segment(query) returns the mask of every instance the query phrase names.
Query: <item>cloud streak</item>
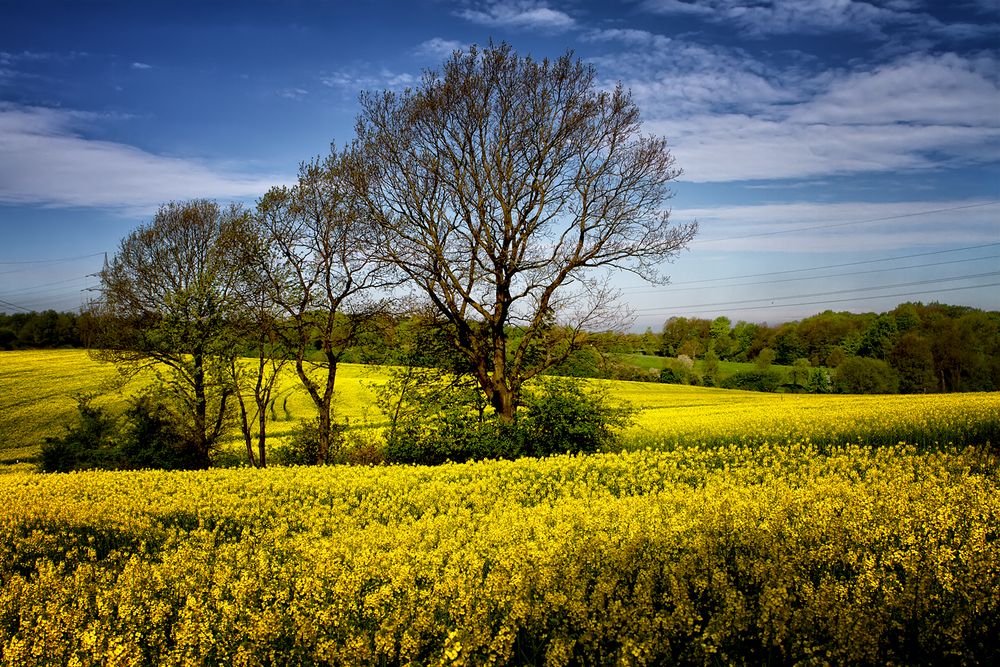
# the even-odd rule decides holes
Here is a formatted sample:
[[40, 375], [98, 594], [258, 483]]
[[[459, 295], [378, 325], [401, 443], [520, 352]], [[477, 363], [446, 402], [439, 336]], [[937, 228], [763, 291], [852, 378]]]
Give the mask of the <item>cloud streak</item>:
[[457, 11], [456, 15], [469, 21], [489, 27], [550, 32], [563, 32], [577, 27], [575, 19], [561, 10], [553, 9], [546, 3], [529, 0], [501, 0], [487, 3], [483, 6], [478, 5], [474, 8], [464, 8]]
[[869, 202], [851, 202], [831, 203], [803, 202], [677, 209], [672, 213], [678, 220], [698, 219], [702, 233], [691, 245], [701, 251], [724, 251], [806, 253], [856, 252], [860, 249], [873, 252], [940, 246], [945, 232], [949, 244], [970, 246], [998, 241], [995, 223], [1000, 207], [996, 202], [978, 199], [928, 202], [913, 201], [873, 203]]
[[743, 30], [759, 36], [773, 34], [813, 33], [839, 31], [872, 33], [879, 32], [884, 24], [913, 20], [912, 3], [897, 3], [893, 9], [880, 7], [872, 3], [849, 0], [773, 0], [764, 3], [741, 0], [707, 0], [703, 2], [693, 3], [680, 0], [647, 0], [642, 4], [647, 10], [662, 14], [680, 14], [695, 15], [715, 23], [735, 23]]
[[455, 50], [466, 50], [469, 46], [463, 42], [456, 40], [449, 40], [438, 37], [434, 37], [419, 44], [414, 50], [414, 54], [425, 57], [440, 58], [449, 58]]
[[80, 120], [88, 115], [61, 110], [0, 103], [0, 202], [58, 207], [94, 207], [122, 209], [131, 213], [146, 214], [165, 201], [195, 198], [244, 199], [258, 197], [280, 180], [275, 177], [234, 173], [220, 170], [198, 160], [160, 156], [120, 143], [87, 139], [79, 133]]

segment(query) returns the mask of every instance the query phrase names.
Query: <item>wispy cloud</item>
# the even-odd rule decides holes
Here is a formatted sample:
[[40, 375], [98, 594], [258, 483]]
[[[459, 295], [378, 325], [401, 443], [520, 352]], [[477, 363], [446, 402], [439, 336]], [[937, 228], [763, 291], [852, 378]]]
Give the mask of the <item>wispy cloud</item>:
[[[943, 40], [962, 40], [977, 39], [1000, 34], [1000, 27], [995, 23], [946, 23], [924, 12], [924, 4], [918, 0], [893, 0], [877, 3], [861, 0], [770, 0], [766, 2], [747, 0], [643, 0], [640, 5], [648, 11], [660, 14], [677, 14], [695, 16], [712, 23], [733, 25], [742, 35], [761, 38], [773, 35], [796, 34], [845, 33], [861, 34], [871, 38], [889, 39], [889, 29], [917, 35], [922, 39]], [[992, 11], [990, 5], [996, 5], [996, 0], [977, 0], [982, 10], [987, 13]]]
[[131, 68], [135, 70], [148, 70], [152, 69], [152, 65], [145, 63], [136, 61], [131, 64]]
[[633, 29], [592, 30], [583, 36], [584, 41], [612, 44], [613, 52], [590, 59], [608, 79], [605, 83], [609, 86], [619, 79], [627, 84], [646, 114], [675, 116], [710, 111], [748, 110], [798, 101], [808, 95], [808, 87], [815, 84], [810, 73], [789, 71], [780, 76], [771, 68], [738, 50], [716, 45], [707, 45]]
[[304, 99], [309, 95], [309, 91], [302, 88], [294, 87], [296, 88], [288, 88], [281, 91], [280, 96], [285, 99], [297, 101]]
[[717, 23], [734, 23], [747, 33], [759, 35], [826, 32], [835, 31], [877, 33], [888, 23], [916, 22], [918, 3], [899, 0], [883, 6], [856, 0], [772, 0], [768, 2], [753, 2], [745, 0], [704, 0], [696, 3], [683, 0], [645, 0], [641, 6], [655, 13], [696, 15]]
[[415, 55], [439, 58], [446, 58], [451, 56], [454, 51], [467, 49], [468, 45], [462, 42], [455, 40], [449, 40], [436, 37], [423, 42], [414, 49]]
[[199, 160], [160, 156], [125, 144], [88, 139], [80, 133], [82, 121], [91, 116], [64, 110], [21, 106], [0, 102], [0, 202], [61, 207], [102, 207], [123, 209], [130, 212], [147, 213], [166, 201], [202, 197], [225, 199], [240, 199], [257, 197], [279, 181], [276, 177], [236, 173], [219, 169]]
[[860, 249], [872, 252], [941, 245], [942, 231], [946, 229], [949, 245], [966, 246], [997, 242], [996, 219], [1000, 205], [984, 200], [954, 200], [929, 202], [913, 201], [873, 203], [865, 202], [820, 203], [816, 202], [792, 202], [756, 205], [675, 209], [672, 214], [679, 219], [698, 219], [702, 233], [692, 244], [701, 251], [828, 252], [855, 252]]
[[418, 83], [418, 76], [408, 72], [395, 72], [386, 68], [375, 71], [366, 66], [347, 67], [321, 76], [320, 81], [328, 87], [343, 89], [353, 95], [363, 90], [384, 89], [401, 89]]
[[461, 9], [456, 12], [458, 16], [475, 23], [495, 28], [519, 29], [552, 32], [561, 32], [575, 28], [577, 24], [574, 18], [561, 10], [554, 9], [546, 3], [533, 0], [495, 0], [482, 6], [478, 4], [474, 7]]

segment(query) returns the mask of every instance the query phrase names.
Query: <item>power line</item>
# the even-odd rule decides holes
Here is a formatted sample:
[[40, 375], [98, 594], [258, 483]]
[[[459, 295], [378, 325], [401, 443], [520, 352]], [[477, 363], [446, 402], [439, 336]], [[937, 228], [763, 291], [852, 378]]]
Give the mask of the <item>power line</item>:
[[689, 305], [685, 306], [674, 306], [662, 308], [636, 309], [636, 312], [659, 312], [675, 310], [685, 310], [689, 308], [702, 308], [720, 306], [730, 306], [747, 304], [757, 302], [792, 299], [811, 298], [826, 296], [883, 290], [954, 281], [996, 276], [1000, 275], [1000, 271], [933, 279], [888, 285], [848, 289], [823, 292], [776, 297], [770, 297], [754, 299]]
[[[923, 296], [929, 294], [934, 294], [1000, 286], [1000, 282], [987, 284], [919, 291], [890, 294], [854, 297], [850, 298], [779, 304], [772, 304], [760, 306], [748, 306], [740, 308], [740, 310], [762, 310], [810, 305], [825, 305], [835, 303], [842, 303], [883, 298], [891, 298], [915, 296]], [[683, 311], [694, 315], [718, 312], [713, 310], [699, 310], [697, 311]], [[700, 308], [702, 306], [694, 306]]]
[[[899, 260], [930, 256], [1000, 246], [1000, 242], [983, 244], [958, 248], [903, 255], [893, 257], [818, 266], [814, 267], [767, 272], [752, 274], [747, 274], [724, 277], [675, 282], [671, 282], [670, 286], [681, 285], [690, 285], [741, 279], [781, 275], [855, 266], [896, 261]], [[633, 289], [644, 290], [648, 288], [641, 287], [632, 289], [626, 288], [622, 292], [629, 292]]]
[[[805, 281], [841, 277], [891, 272], [973, 262], [1000, 258], [1000, 255], [991, 255], [989, 256], [946, 261], [870, 270], [845, 272], [794, 278], [784, 278], [772, 280], [727, 284], [723, 288], [730, 288]], [[629, 292], [633, 294], [653, 294], [700, 290], [707, 289], [703, 287], [688, 287], [672, 288], [672, 284], [664, 288]]]
[[770, 236], [822, 229], [829, 229], [868, 223], [888, 221], [938, 213], [949, 212], [981, 207], [999, 205], [1000, 201], [992, 201], [974, 204], [970, 204], [895, 215], [836, 223], [827, 223], [767, 232], [760, 232], [722, 238], [694, 240], [690, 244], [708, 243]]
[[56, 263], [74, 261], [103, 255], [105, 252], [98, 252], [85, 255], [70, 257], [36, 260], [6, 260], [0, 261], [0, 265], [13, 265], [36, 264]]
[[21, 294], [25, 294], [49, 291], [44, 289], [53, 286], [62, 285], [79, 281], [87, 278], [92, 274], [87, 275], [36, 285], [15, 290], [0, 292], [5, 296], [15, 296]]
[[12, 308], [22, 311], [26, 313], [34, 312], [29, 309], [19, 305], [0, 299], [0, 306], [4, 306]]

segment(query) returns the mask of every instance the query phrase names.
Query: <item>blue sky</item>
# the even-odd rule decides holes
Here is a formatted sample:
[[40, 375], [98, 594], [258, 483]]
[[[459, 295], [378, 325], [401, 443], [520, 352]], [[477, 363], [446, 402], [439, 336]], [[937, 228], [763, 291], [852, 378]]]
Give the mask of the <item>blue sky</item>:
[[672, 213], [678, 221], [699, 220], [700, 236], [667, 270], [673, 285], [653, 288], [622, 276], [618, 281], [637, 328], [659, 328], [669, 316], [681, 315], [779, 322], [825, 310], [881, 311], [907, 300], [935, 301], [1000, 310], [1000, 0], [702, 0], [560, 0], [311, 2], [304, 0], [245, 2], [4, 1], [0, 33], [0, 310], [77, 309], [88, 297], [105, 252], [113, 253], [121, 237], [168, 201], [201, 197], [252, 202], [271, 186], [292, 181], [299, 163], [351, 138], [360, 90], [402, 89], [458, 48], [500, 40], [538, 58], [559, 56], [568, 49], [595, 66], [602, 86], [620, 81], [632, 90], [648, 131], [667, 137], [684, 176], [676, 184]]

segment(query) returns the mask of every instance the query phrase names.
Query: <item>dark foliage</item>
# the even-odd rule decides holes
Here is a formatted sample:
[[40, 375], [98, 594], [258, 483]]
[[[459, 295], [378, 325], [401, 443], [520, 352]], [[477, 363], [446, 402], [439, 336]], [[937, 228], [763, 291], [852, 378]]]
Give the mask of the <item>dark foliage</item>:
[[68, 428], [64, 436], [46, 438], [41, 450], [41, 469], [46, 472], [66, 472], [77, 470], [112, 468], [116, 467], [118, 455], [115, 440], [116, 422], [104, 409], [91, 405], [92, 396], [80, 396], [78, 400], [78, 422]]
[[834, 388], [840, 393], [869, 394], [897, 393], [899, 386], [899, 379], [894, 369], [887, 362], [864, 357], [849, 357], [840, 365], [836, 369], [834, 375]]
[[721, 384], [723, 388], [755, 391], [772, 392], [776, 390], [782, 383], [782, 378], [780, 373], [772, 369], [759, 369], [757, 370], [745, 371], [739, 372], [723, 380]]
[[[412, 412], [390, 429], [386, 445], [386, 459], [393, 462], [434, 465], [450, 461], [458, 462], [494, 458], [511, 459], [527, 456], [545, 456], [563, 453], [586, 453], [614, 447], [618, 440], [615, 429], [629, 423], [632, 412], [629, 407], [610, 407], [602, 394], [586, 391], [579, 381], [569, 378], [547, 378], [525, 395], [524, 405], [512, 423], [481, 412], [479, 406], [457, 400], [447, 409], [435, 413], [427, 412], [417, 416]], [[455, 400], [464, 393], [468, 396], [468, 387], [461, 387], [450, 396]]]
[[63, 437], [47, 438], [42, 446], [41, 467], [44, 472], [67, 472], [75, 470], [106, 469], [113, 470], [136, 469], [196, 469], [208, 467], [210, 462], [190, 440], [184, 437], [176, 424], [175, 418], [152, 393], [138, 396], [120, 418], [115, 418], [104, 409], [91, 404], [91, 397], [85, 396], [78, 399], [78, 418]]
[[0, 350], [47, 348], [68, 348], [82, 347], [84, 343], [82, 331], [85, 327], [84, 318], [77, 314], [47, 310], [40, 312], [36, 312], [8, 314], [0, 312]]

